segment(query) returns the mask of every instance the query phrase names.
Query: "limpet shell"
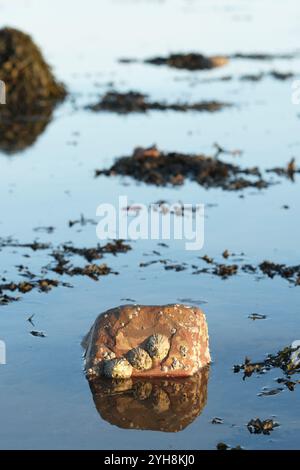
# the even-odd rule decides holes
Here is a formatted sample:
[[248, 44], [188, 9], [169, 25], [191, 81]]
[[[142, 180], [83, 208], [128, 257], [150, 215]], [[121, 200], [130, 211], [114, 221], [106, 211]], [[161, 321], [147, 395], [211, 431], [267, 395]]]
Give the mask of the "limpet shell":
[[147, 370], [151, 369], [152, 365], [152, 360], [149, 354], [143, 349], [139, 347], [138, 347], [129, 351], [126, 356], [131, 365], [136, 369], [141, 370]]
[[151, 336], [150, 336], [146, 344], [146, 349], [149, 354], [153, 359], [157, 359], [162, 360], [166, 357], [169, 351], [170, 347], [170, 345], [168, 337], [160, 334], [155, 334]]
[[104, 376], [110, 378], [123, 379], [130, 378], [132, 374], [132, 367], [130, 363], [124, 358], [116, 358], [110, 360], [104, 361], [103, 372]]

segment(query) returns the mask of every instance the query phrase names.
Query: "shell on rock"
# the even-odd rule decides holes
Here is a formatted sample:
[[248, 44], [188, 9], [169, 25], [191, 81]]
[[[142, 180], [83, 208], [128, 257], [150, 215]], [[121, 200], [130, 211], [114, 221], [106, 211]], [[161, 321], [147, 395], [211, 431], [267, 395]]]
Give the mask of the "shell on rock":
[[130, 363], [124, 358], [116, 358], [110, 360], [104, 361], [103, 373], [105, 377], [119, 379], [126, 379], [131, 377], [132, 373], [132, 367]]
[[127, 353], [127, 358], [130, 363], [135, 369], [142, 370], [147, 370], [151, 369], [152, 365], [152, 360], [149, 354], [143, 349], [139, 347], [138, 347], [131, 350]]
[[148, 340], [146, 344], [146, 349], [149, 354], [153, 359], [157, 359], [162, 360], [166, 357], [169, 351], [170, 347], [170, 343], [168, 337], [160, 334], [154, 334], [148, 338]]

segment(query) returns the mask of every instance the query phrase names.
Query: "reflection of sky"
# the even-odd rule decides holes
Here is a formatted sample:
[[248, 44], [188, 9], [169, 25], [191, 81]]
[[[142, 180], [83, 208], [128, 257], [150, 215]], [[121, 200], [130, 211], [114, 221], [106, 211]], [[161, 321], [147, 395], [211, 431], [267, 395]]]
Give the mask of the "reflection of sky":
[[[60, 79], [64, 80], [72, 91], [81, 92], [83, 102], [94, 101], [98, 94], [106, 90], [108, 82], [113, 81], [118, 89], [125, 90], [132, 88], [147, 92], [154, 98], [172, 101], [181, 100], [217, 99], [236, 103], [236, 108], [213, 114], [151, 112], [145, 116], [118, 116], [111, 114], [92, 114], [83, 110], [74, 113], [68, 102], [57, 111], [58, 118], [50, 125], [35, 145], [19, 156], [1, 159], [0, 191], [2, 208], [1, 227], [5, 234], [18, 234], [21, 222], [23, 238], [37, 224], [64, 224], [66, 219], [76, 218], [80, 211], [93, 218], [96, 205], [109, 195], [110, 202], [125, 191], [133, 202], [137, 193], [136, 185], [120, 186], [117, 179], [93, 179], [93, 169], [109, 165], [116, 156], [128, 153], [137, 145], [150, 145], [155, 142], [163, 149], [187, 152], [211, 152], [215, 140], [228, 148], [239, 148], [245, 150], [240, 165], [259, 165], [262, 169], [284, 164], [300, 150], [298, 108], [291, 105], [291, 83], [277, 81], [267, 78], [257, 84], [240, 82], [237, 78], [230, 82], [198, 83], [203, 78], [231, 74], [237, 77], [241, 74], [274, 69], [300, 71], [300, 60], [267, 62], [245, 61], [233, 61], [228, 66], [210, 71], [192, 73], [140, 64], [126, 65], [116, 63], [118, 57], [142, 57], [182, 50], [198, 50], [207, 53], [228, 53], [237, 51], [282, 52], [295, 50], [298, 46], [297, 28], [300, 10], [298, 1], [190, 1], [186, 0], [146, 1], [101, 0], [40, 2], [36, 0], [0, 1], [0, 11], [3, 24], [15, 25], [29, 32], [40, 45], [47, 59], [53, 64]], [[279, 229], [276, 209], [287, 203], [295, 209], [293, 202], [299, 193], [298, 186], [285, 182], [265, 192], [265, 196], [248, 197], [245, 201], [219, 190], [206, 191], [194, 184], [178, 189], [164, 189], [165, 197], [171, 200], [183, 199], [187, 202], [221, 202], [207, 228], [213, 234], [207, 237], [207, 248], [219, 246], [220, 241], [214, 234], [223, 218], [229, 219], [243, 250], [246, 235], [249, 250], [254, 254], [258, 251], [256, 237], [260, 238], [260, 251], [280, 249], [279, 257], [296, 250], [298, 220], [291, 211], [280, 214], [286, 221]], [[138, 195], [148, 202], [160, 199], [162, 189], [142, 186], [138, 190]], [[249, 214], [243, 224], [236, 224], [236, 215], [245, 213]], [[224, 244], [229, 243], [233, 234], [229, 231], [223, 234]], [[265, 25], [270, 25], [272, 31], [267, 34]], [[20, 210], [22, 204], [31, 209], [26, 211]], [[288, 247], [284, 241], [287, 234], [290, 242]], [[18, 217], [6, 217], [6, 214], [18, 214]], [[66, 145], [75, 140], [78, 146]], [[229, 210], [234, 207], [235, 215]], [[268, 244], [271, 236], [273, 245]]]
[[50, 0], [22, 0], [8, 1], [0, 0], [1, 22], [23, 28], [33, 34], [36, 40], [43, 48], [50, 59], [64, 74], [71, 70], [78, 71], [78, 66], [87, 71], [98, 70], [98, 65], [110, 64], [117, 57], [125, 55], [142, 57], [149, 54], [160, 54], [178, 50], [199, 50], [208, 53], [229, 53], [237, 50], [248, 51], [258, 50], [277, 51], [293, 50], [299, 47], [299, 36], [300, 6], [298, 0], [288, 0], [284, 2], [277, 0], [241, 0], [235, 1], [213, 0], [196, 1], [188, 0], [146, 1], [110, 0]]

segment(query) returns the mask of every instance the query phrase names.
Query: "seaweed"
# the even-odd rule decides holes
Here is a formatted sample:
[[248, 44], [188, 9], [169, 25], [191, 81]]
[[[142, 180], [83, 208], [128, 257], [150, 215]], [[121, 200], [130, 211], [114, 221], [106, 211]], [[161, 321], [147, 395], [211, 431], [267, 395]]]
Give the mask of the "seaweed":
[[280, 425], [276, 422], [275, 422], [271, 419], [261, 420], [258, 418], [254, 419], [251, 419], [247, 425], [247, 427], [250, 433], [258, 434], [262, 434], [269, 435], [271, 431], [273, 431], [275, 427], [277, 427]]
[[183, 184], [186, 178], [196, 182], [206, 188], [215, 187], [219, 187], [225, 190], [233, 191], [251, 187], [259, 189], [265, 188], [270, 184], [263, 179], [261, 174], [257, 167], [243, 169], [236, 165], [223, 162], [216, 158], [210, 157], [203, 155], [185, 154], [174, 152], [167, 153], [158, 150], [156, 146], [148, 148], [137, 147], [131, 156], [127, 156], [117, 159], [110, 169], [104, 170], [95, 170], [95, 177], [102, 175], [108, 176], [117, 175], [130, 176], [139, 181], [154, 185], [161, 186], [172, 185], [174, 186]]
[[156, 101], [150, 101], [147, 95], [132, 91], [125, 93], [121, 93], [113, 91], [108, 91], [97, 104], [90, 105], [86, 108], [96, 112], [103, 111], [115, 112], [120, 114], [137, 113], [145, 113], [150, 110], [165, 111], [169, 110], [174, 111], [187, 112], [185, 111], [213, 112], [218, 111], [226, 107], [233, 106], [229, 103], [214, 101], [202, 101], [194, 103], [168, 103]]

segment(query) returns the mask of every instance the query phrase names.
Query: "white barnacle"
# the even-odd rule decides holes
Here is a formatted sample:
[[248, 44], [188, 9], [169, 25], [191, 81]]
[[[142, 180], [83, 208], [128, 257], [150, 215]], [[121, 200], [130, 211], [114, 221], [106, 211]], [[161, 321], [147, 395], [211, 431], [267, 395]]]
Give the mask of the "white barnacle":
[[103, 354], [103, 358], [107, 360], [114, 359], [116, 356], [114, 352], [112, 351], [107, 351]]
[[181, 345], [180, 348], [180, 352], [181, 356], [185, 358], [187, 356], [188, 348], [185, 346]]
[[171, 368], [174, 370], [183, 368], [183, 366], [179, 360], [175, 357], [174, 356], [171, 364]]

